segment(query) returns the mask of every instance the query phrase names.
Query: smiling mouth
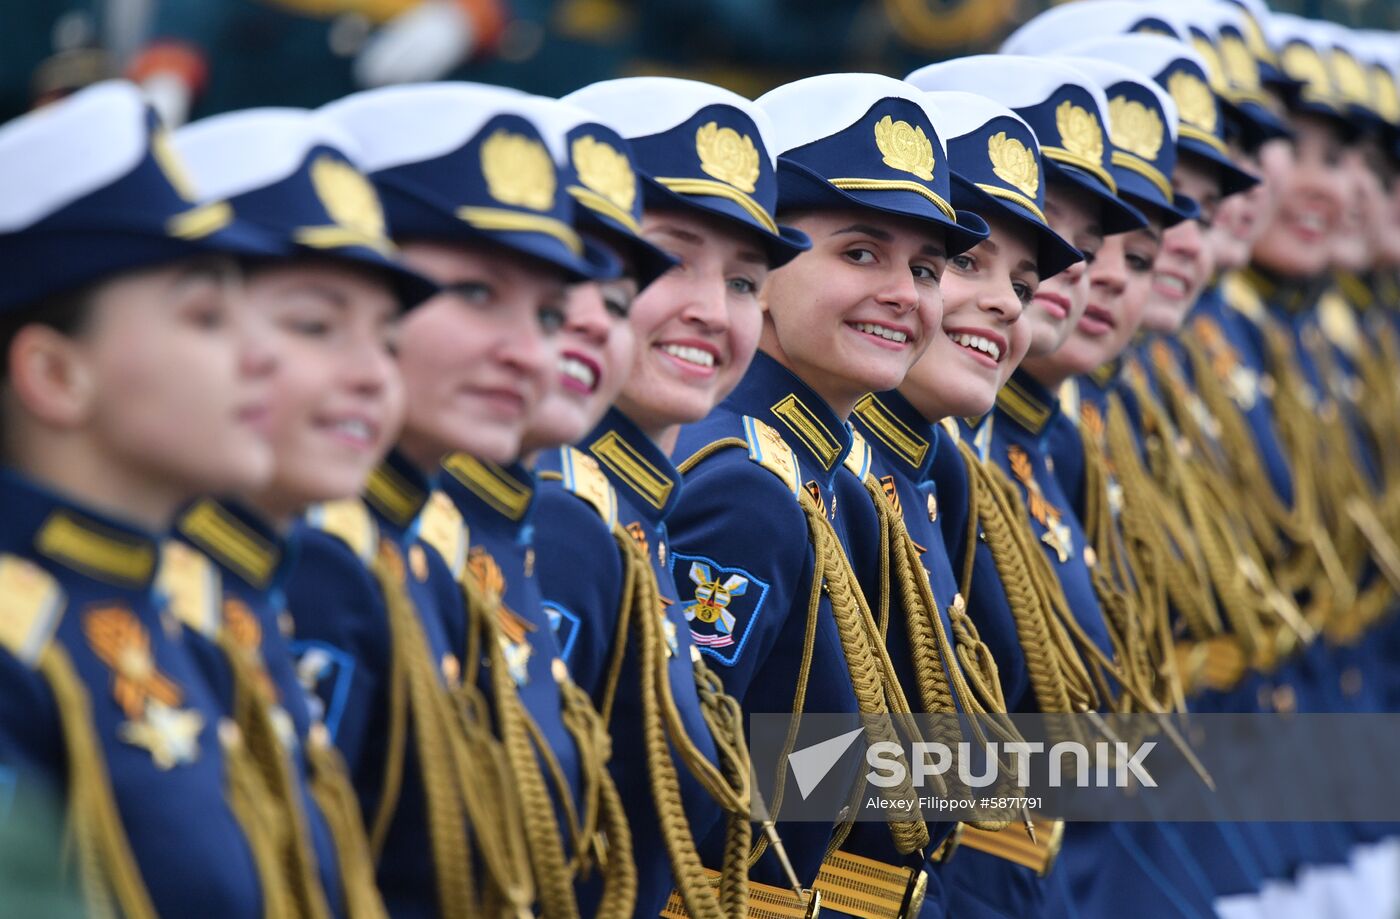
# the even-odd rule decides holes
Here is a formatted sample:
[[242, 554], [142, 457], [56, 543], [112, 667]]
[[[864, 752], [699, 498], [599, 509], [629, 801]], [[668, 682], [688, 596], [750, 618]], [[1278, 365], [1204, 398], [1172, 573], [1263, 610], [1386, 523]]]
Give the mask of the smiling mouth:
[[377, 426], [363, 418], [346, 418], [326, 423], [324, 427], [335, 439], [354, 448], [363, 450], [372, 447], [377, 441], [379, 430]]
[[1176, 276], [1161, 274], [1156, 277], [1154, 285], [1158, 293], [1173, 299], [1181, 299], [1185, 297], [1188, 287], [1186, 280]]
[[716, 359], [713, 353], [697, 347], [673, 344], [661, 344], [660, 350], [679, 361], [708, 370], [715, 368]]
[[907, 332], [868, 322], [847, 323], [852, 328], [864, 334], [897, 344], [903, 344], [908, 342], [909, 336]]
[[982, 336], [965, 333], [956, 333], [949, 336], [952, 341], [964, 348], [988, 356], [995, 362], [1000, 362], [1002, 349], [997, 343]]
[[596, 391], [600, 374], [597, 366], [579, 355], [570, 353], [562, 356], [559, 367], [563, 384], [567, 388], [589, 396]]
[[1095, 336], [1104, 335], [1116, 327], [1116, 321], [1110, 312], [1091, 303], [1086, 308], [1084, 313], [1079, 322], [1078, 329], [1082, 332]]
[[1032, 299], [1038, 303], [1055, 319], [1066, 319], [1069, 314], [1069, 303], [1067, 299], [1049, 294], [1038, 294]]

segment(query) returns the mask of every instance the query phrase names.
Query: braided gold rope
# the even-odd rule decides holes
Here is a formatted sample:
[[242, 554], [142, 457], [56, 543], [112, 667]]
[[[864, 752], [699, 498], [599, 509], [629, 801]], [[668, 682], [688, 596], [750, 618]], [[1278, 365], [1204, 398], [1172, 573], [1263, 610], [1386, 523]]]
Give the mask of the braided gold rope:
[[453, 776], [453, 738], [445, 690], [439, 685], [436, 668], [403, 578], [403, 562], [394, 544], [382, 539], [371, 569], [382, 592], [390, 626], [394, 670], [404, 674], [407, 702], [424, 788], [430, 845], [437, 887], [438, 908], [444, 916], [470, 917], [477, 893], [471, 876], [465, 817]]
[[77, 849], [80, 874], [87, 902], [95, 912], [113, 912], [113, 905], [125, 919], [155, 919], [157, 914], [129, 844], [115, 799], [106, 762], [93, 722], [90, 698], [66, 651], [53, 643], [43, 651], [37, 667], [53, 693], [67, 756], [68, 785], [67, 790], [70, 832]]
[[344, 762], [322, 724], [314, 724], [304, 747], [309, 767], [311, 795], [329, 827], [337, 855], [347, 916], [351, 919], [379, 919], [387, 914], [374, 878], [374, 868], [360, 808]]
[[267, 678], [260, 662], [234, 639], [228, 629], [220, 629], [216, 641], [230, 667], [234, 691], [234, 720], [241, 730], [247, 750], [259, 772], [271, 801], [287, 821], [282, 843], [285, 880], [296, 903], [298, 914], [309, 917], [328, 917], [331, 909], [321, 885], [300, 793], [291, 771], [292, 764], [278, 737], [270, 716], [269, 706], [274, 703], [262, 687]]

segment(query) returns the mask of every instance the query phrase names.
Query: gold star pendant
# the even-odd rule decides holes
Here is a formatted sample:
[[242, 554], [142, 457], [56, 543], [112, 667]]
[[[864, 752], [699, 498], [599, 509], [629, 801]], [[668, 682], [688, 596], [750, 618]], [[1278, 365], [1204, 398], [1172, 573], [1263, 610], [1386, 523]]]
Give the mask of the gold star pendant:
[[118, 727], [118, 738], [124, 742], [143, 748], [149, 752], [157, 768], [162, 771], [196, 761], [199, 755], [198, 737], [204, 727], [204, 719], [200, 712], [173, 708], [149, 699], [143, 719], [125, 722]]

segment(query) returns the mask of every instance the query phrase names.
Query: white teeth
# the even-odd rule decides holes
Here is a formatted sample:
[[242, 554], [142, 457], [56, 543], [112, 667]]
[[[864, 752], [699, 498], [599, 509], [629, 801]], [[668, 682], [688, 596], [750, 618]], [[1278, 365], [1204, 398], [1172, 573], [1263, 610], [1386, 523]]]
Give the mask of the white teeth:
[[953, 335], [952, 340], [959, 345], [986, 353], [998, 362], [1001, 355], [1001, 348], [994, 342], [981, 336], [962, 333]]
[[694, 347], [668, 344], [661, 347], [664, 352], [680, 360], [707, 368], [712, 368], [716, 362], [713, 354], [705, 350]]
[[1159, 284], [1176, 294], [1185, 294], [1187, 285], [1185, 281], [1177, 277], [1168, 275], [1158, 275], [1157, 280]]
[[894, 342], [903, 343], [907, 341], [908, 337], [906, 333], [874, 324], [861, 322], [853, 325], [859, 331], [877, 336]]
[[1297, 221], [1300, 225], [1306, 229], [1320, 231], [1325, 228], [1325, 220], [1319, 215], [1315, 213], [1303, 213], [1298, 216]]
[[371, 433], [369, 425], [362, 421], [357, 419], [348, 419], [336, 423], [334, 427], [338, 431], [354, 438], [368, 441], [371, 437]]
[[569, 357], [561, 358], [560, 370], [566, 376], [578, 381], [591, 390], [596, 384], [597, 377], [594, 369], [582, 361]]

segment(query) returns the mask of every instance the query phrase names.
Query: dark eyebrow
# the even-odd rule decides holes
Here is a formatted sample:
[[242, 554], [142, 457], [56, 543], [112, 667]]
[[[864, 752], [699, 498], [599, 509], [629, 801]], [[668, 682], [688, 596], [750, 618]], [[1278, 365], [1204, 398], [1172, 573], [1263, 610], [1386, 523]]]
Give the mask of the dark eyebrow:
[[886, 243], [893, 241], [893, 235], [886, 230], [867, 224], [855, 224], [833, 231], [831, 236], [846, 235], [864, 235]]
[[1020, 262], [1016, 269], [1020, 271], [1034, 274], [1039, 279], [1039, 272], [1038, 263], [1028, 259]]
[[237, 276], [237, 268], [235, 264], [225, 259], [215, 256], [195, 259], [183, 266], [171, 282], [172, 286], [179, 287], [202, 283], [223, 283]]
[[769, 260], [766, 255], [758, 250], [752, 249], [743, 249], [738, 254], [738, 259], [743, 262], [757, 264], [766, 267], [769, 265]]
[[[864, 235], [884, 243], [891, 243], [895, 237], [887, 230], [867, 224], [858, 223], [833, 231], [830, 236], [849, 235]], [[926, 242], [920, 249], [921, 254], [936, 258], [947, 258], [946, 248], [931, 242]]]
[[664, 224], [652, 228], [652, 232], [671, 236], [682, 242], [692, 245], [703, 245], [704, 240], [699, 234], [683, 229]]

